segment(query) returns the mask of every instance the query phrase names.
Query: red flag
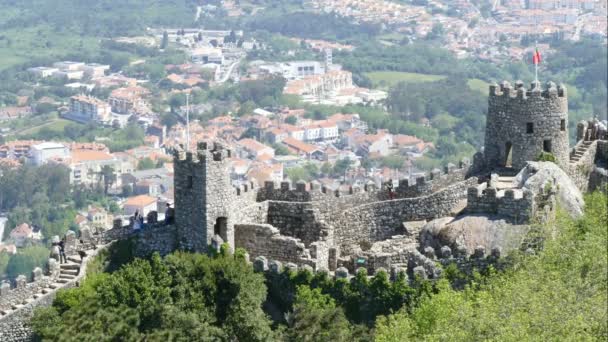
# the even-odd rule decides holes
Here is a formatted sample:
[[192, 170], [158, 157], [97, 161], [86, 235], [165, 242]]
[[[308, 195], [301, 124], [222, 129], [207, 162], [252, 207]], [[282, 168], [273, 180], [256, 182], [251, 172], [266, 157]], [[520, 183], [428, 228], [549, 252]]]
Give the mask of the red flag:
[[533, 55], [533, 64], [537, 65], [538, 64], [541, 62], [541, 55], [537, 48], [535, 48], [535, 51]]

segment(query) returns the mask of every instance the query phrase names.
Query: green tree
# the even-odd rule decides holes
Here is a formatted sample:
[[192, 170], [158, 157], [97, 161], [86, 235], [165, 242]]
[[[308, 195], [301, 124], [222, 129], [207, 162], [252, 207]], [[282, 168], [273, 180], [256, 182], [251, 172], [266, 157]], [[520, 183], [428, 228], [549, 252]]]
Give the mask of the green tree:
[[312, 289], [307, 286], [303, 285], [297, 287], [296, 299], [294, 304], [293, 311], [288, 317], [288, 322], [290, 326], [289, 334], [292, 341], [349, 341], [356, 340], [363, 336], [354, 336], [353, 332], [353, 328], [346, 318], [342, 310], [337, 307], [333, 299], [328, 295], [322, 294], [320, 289]]

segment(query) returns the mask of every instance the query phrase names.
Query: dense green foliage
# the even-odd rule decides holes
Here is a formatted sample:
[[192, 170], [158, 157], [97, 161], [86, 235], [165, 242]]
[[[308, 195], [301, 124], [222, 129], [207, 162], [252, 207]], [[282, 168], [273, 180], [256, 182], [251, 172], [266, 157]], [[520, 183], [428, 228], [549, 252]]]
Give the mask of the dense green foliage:
[[330, 14], [317, 14], [306, 12], [295, 12], [282, 15], [262, 16], [253, 19], [249, 26], [253, 29], [269, 31], [295, 37], [304, 38], [329, 39], [336, 39], [340, 40], [357, 36], [362, 38], [372, 36], [379, 34], [380, 26], [366, 23], [357, 24], [353, 24], [350, 20]]
[[50, 237], [54, 235], [62, 235], [72, 224], [75, 213], [70, 207], [62, 206], [70, 200], [69, 170], [63, 165], [49, 165], [38, 167], [24, 165], [16, 169], [6, 167], [0, 169], [0, 210], [9, 212], [8, 220], [4, 232], [5, 239], [13, 228], [22, 223], [26, 223], [39, 227], [44, 237]]
[[9, 0], [2, 0], [0, 4], [0, 8], [10, 9], [10, 13], [15, 13], [3, 24], [4, 28], [25, 27], [42, 23], [48, 24], [52, 29], [58, 32], [66, 32], [73, 31], [85, 35], [110, 37], [119, 35], [138, 34], [147, 27], [151, 26], [176, 25], [185, 25], [194, 21], [194, 7], [197, 2], [190, 0], [155, 0], [151, 1], [137, 0], [122, 1], [104, 0], [94, 2], [70, 0], [21, 0], [17, 1]]
[[198, 254], [174, 253], [163, 260], [156, 254], [148, 260], [137, 259], [111, 274], [104, 273], [90, 276], [80, 288], [60, 291], [51, 309], [37, 311], [33, 326], [37, 334], [44, 339], [74, 341], [100, 339], [106, 341], [118, 339], [125, 340], [224, 340], [265, 341], [273, 339], [274, 333], [261, 307], [266, 295], [263, 276], [254, 273], [249, 265], [231, 255], [219, 255], [214, 258]]
[[422, 301], [411, 314], [403, 310], [377, 322], [376, 339], [380, 341], [401, 341], [414, 340], [437, 341], [448, 339], [466, 341], [491, 340], [501, 341], [530, 340], [574, 340], [579, 341], [606, 340], [608, 336], [608, 294], [608, 254], [606, 248], [608, 241], [608, 219], [606, 195], [598, 192], [586, 197], [585, 217], [576, 221], [562, 217], [553, 226], [559, 230], [557, 237], [546, 242], [544, 250], [539, 255], [522, 259], [509, 270], [488, 279], [486, 283], [478, 287], [470, 286], [464, 291], [454, 291], [444, 282], [439, 283], [440, 292]]

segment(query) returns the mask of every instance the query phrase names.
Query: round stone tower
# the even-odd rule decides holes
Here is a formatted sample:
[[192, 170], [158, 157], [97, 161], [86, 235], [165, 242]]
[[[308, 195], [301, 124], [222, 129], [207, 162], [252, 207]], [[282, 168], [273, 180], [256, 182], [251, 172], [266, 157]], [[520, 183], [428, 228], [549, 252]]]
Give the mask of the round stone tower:
[[567, 92], [563, 85], [556, 86], [554, 82], [548, 82], [545, 89], [541, 88], [540, 82], [532, 82], [530, 89], [526, 89], [522, 81], [517, 81], [514, 87], [504, 80], [499, 86], [495, 84], [490, 85], [489, 103], [486, 126], [484, 155], [486, 167], [492, 169], [510, 167], [516, 170], [523, 168], [526, 162], [536, 160], [543, 151], [552, 153], [561, 167], [566, 169], [569, 159], [568, 113]]

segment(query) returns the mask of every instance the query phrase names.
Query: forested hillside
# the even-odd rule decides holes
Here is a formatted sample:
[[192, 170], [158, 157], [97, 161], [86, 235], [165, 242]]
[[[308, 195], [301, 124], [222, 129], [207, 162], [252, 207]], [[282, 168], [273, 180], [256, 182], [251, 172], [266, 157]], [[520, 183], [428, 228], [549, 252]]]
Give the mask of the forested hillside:
[[119, 35], [138, 34], [147, 27], [169, 25], [186, 25], [194, 22], [195, 5], [200, 1], [194, 0], [126, 0], [122, 1], [112, 0], [86, 1], [70, 0], [1, 0], [0, 5], [0, 29], [18, 28], [26, 28], [41, 25], [47, 25], [56, 32], [75, 32], [82, 36], [91, 36], [110, 37]]

